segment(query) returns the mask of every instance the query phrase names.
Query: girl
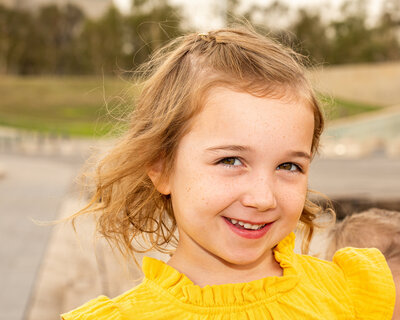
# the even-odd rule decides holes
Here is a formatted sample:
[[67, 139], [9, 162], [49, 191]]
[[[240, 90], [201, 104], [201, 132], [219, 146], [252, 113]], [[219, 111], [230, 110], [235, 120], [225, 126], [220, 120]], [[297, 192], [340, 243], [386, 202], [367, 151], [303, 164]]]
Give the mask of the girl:
[[306, 227], [305, 248], [309, 242], [320, 208], [307, 199], [307, 180], [310, 162], [317, 149], [323, 126], [323, 118], [314, 93], [294, 52], [252, 31], [245, 29], [223, 29], [205, 34], [191, 34], [174, 41], [156, 55], [148, 65], [149, 75], [133, 114], [128, 133], [100, 163], [97, 170], [97, 190], [90, 204], [83, 212], [97, 212], [99, 231], [127, 254], [139, 252], [141, 247], [165, 251], [170, 246], [176, 247], [167, 263], [146, 257], [143, 262], [144, 280], [140, 285], [114, 299], [102, 296], [69, 313], [62, 315], [63, 319], [334, 319], [391, 319], [395, 297], [393, 280], [384, 258], [377, 249], [344, 249], [336, 253], [333, 262], [325, 262], [312, 257], [294, 254], [294, 230], [299, 222]]

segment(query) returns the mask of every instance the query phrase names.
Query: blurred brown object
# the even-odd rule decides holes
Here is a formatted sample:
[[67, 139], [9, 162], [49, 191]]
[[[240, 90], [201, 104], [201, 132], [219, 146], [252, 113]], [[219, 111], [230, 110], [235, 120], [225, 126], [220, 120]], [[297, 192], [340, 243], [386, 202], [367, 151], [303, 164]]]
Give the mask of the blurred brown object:
[[400, 211], [392, 211], [375, 208], [369, 210], [347, 216], [343, 221], [339, 222], [331, 229], [326, 254], [326, 258], [330, 261], [336, 251], [344, 247], [367, 248], [376, 248], [380, 250], [385, 257], [392, 273], [394, 282], [396, 289], [396, 301], [392, 320], [400, 320], [400, 226]]

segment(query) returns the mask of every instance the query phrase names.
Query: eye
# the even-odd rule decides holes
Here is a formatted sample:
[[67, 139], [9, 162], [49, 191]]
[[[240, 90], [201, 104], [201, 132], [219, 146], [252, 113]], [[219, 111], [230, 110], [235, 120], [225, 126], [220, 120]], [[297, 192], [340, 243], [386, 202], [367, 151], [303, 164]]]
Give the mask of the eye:
[[243, 165], [243, 164], [239, 158], [235, 157], [226, 157], [228, 158], [224, 158], [218, 161], [218, 163], [227, 166], [239, 166]]
[[297, 172], [295, 171], [302, 172], [302, 169], [296, 164], [289, 162], [281, 164], [276, 168], [279, 170], [284, 170], [292, 172]]

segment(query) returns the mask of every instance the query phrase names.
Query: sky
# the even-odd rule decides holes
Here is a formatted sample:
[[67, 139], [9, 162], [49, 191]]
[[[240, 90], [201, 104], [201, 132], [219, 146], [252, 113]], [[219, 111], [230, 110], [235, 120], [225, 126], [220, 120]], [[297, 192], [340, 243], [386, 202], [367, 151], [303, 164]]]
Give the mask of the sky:
[[[190, 20], [196, 29], [201, 30], [206, 30], [214, 28], [222, 27], [222, 20], [217, 20], [215, 13], [216, 10], [222, 11], [224, 8], [224, 0], [217, 1], [211, 0], [170, 0], [170, 3], [180, 5], [184, 8], [185, 15], [190, 16]], [[281, 0], [281, 2], [285, 3], [292, 7], [302, 7], [307, 6], [320, 7], [325, 10], [326, 14], [330, 16], [334, 15], [335, 11], [337, 12], [343, 0]], [[381, 0], [368, 0], [370, 5], [369, 6], [371, 17], [372, 20], [379, 11]], [[125, 12], [129, 11], [131, 0], [113, 0], [115, 4], [119, 7], [121, 11]], [[253, 4], [262, 4], [266, 5], [274, 1], [272, 0], [242, 0], [243, 6], [250, 6]]]

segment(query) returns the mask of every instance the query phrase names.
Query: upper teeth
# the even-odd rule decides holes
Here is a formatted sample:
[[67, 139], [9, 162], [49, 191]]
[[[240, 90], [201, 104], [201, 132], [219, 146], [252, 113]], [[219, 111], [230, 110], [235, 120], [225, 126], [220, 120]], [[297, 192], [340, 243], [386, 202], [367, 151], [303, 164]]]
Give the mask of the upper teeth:
[[227, 218], [231, 221], [232, 224], [238, 224], [243, 227], [247, 229], [256, 230], [261, 228], [266, 224], [255, 224], [245, 223], [241, 221], [234, 219]]

